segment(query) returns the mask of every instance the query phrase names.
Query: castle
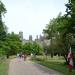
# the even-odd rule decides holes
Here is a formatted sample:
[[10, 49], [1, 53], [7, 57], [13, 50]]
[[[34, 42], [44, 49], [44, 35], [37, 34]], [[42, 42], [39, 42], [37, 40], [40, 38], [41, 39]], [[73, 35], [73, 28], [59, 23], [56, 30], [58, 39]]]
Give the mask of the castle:
[[33, 35], [29, 35], [29, 39], [27, 40], [23, 38], [23, 32], [21, 31], [20, 30], [19, 34], [21, 41], [22, 39], [23, 44], [30, 42], [33, 43], [35, 41], [36, 42], [41, 46], [43, 47], [51, 45], [50, 44], [50, 40], [47, 40], [45, 37], [45, 35], [43, 36], [40, 35], [39, 38], [37, 34], [36, 36], [36, 39], [34, 41], [32, 36]]

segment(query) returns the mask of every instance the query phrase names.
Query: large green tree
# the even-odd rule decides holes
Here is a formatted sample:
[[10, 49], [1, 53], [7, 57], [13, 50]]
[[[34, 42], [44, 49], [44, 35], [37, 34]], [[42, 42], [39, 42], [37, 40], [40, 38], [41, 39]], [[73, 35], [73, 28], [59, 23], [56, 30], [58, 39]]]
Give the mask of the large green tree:
[[31, 42], [27, 42], [29, 43], [25, 43], [22, 48], [22, 51], [27, 54], [29, 55], [31, 53], [32, 49], [33, 46]]
[[[45, 30], [44, 28], [44, 31], [52, 41], [52, 37], [54, 37], [58, 40], [60, 40], [55, 43], [58, 43], [59, 46], [58, 47], [62, 48], [63, 52], [64, 52], [64, 56], [67, 62], [67, 57], [66, 59], [68, 51], [70, 46], [71, 46], [75, 43], [73, 42], [75, 35], [75, 0], [69, 0], [69, 1], [66, 5], [67, 8], [66, 11], [68, 13], [62, 16], [60, 15], [56, 18], [51, 20], [47, 26]], [[59, 32], [59, 39], [57, 36]]]
[[50, 51], [51, 49], [51, 55], [57, 53], [59, 54], [59, 52], [62, 56], [63, 54], [67, 62], [66, 56], [67, 54], [67, 50], [69, 50], [67, 48], [68, 44], [67, 46], [68, 41], [67, 43], [67, 36], [69, 35], [65, 35], [68, 33], [68, 28], [67, 27], [69, 18], [68, 16], [68, 20], [64, 17], [66, 16], [61, 16], [61, 13], [59, 13], [59, 15], [55, 18], [51, 20], [47, 26], [43, 31], [45, 32], [43, 33], [46, 33], [51, 40]]
[[2, 19], [2, 15], [3, 17], [6, 12], [6, 9], [4, 5], [1, 1], [1, 0], [0, 1], [0, 55], [4, 55], [5, 53], [3, 47], [6, 36], [6, 25], [5, 27], [4, 23]]
[[[69, 17], [70, 17], [70, 21], [69, 19], [68, 22], [67, 29], [68, 27], [67, 31], [68, 31], [67, 35], [69, 35], [68, 38], [69, 36], [68, 40], [71, 47], [72, 45], [72, 48], [74, 44], [74, 49], [75, 49], [75, 43], [70, 42], [73, 41], [70, 39], [73, 39], [74, 41], [75, 37], [75, 0], [69, 0], [69, 1], [66, 5], [67, 9], [66, 10], [67, 15], [66, 13], [66, 18]], [[75, 64], [75, 50], [74, 50], [72, 50], [72, 51], [74, 55], [74, 66]]]
[[[58, 16], [56, 17], [58, 18], [52, 18], [54, 19], [50, 20], [49, 24], [47, 24], [46, 28], [43, 30], [44, 34], [47, 34], [47, 38], [50, 39], [51, 39], [50, 49], [49, 49], [51, 53], [51, 56], [53, 56], [53, 54], [57, 52], [58, 54], [59, 52], [59, 51], [62, 52], [62, 50], [60, 47], [62, 47], [63, 46], [62, 41], [62, 36], [66, 30], [61, 31], [62, 27], [63, 29], [64, 27], [67, 23], [66, 19], [62, 19], [65, 17], [60, 15], [62, 14], [60, 12]], [[59, 50], [60, 49], [61, 49], [61, 51]], [[56, 52], [56, 50], [57, 50], [57, 51]]]
[[3, 21], [2, 20], [2, 16], [6, 13], [6, 9], [3, 3], [0, 1], [0, 40], [4, 40], [6, 36], [6, 26], [5, 26]]
[[5, 47], [4, 45], [5, 48], [5, 51], [8, 58], [10, 55], [14, 55], [21, 51], [22, 47], [22, 41], [20, 39], [19, 35], [14, 33], [13, 31], [12, 33], [8, 33], [6, 39], [5, 44], [4, 42]]
[[28, 54], [34, 53], [32, 54], [36, 55], [41, 54], [43, 53], [43, 49], [38, 43], [34, 42], [30, 43], [32, 42], [29, 42], [24, 44], [22, 49], [24, 49], [22, 51]]
[[41, 45], [36, 42], [33, 42], [33, 46], [32, 53], [36, 55], [42, 54], [43, 52], [43, 48], [40, 46]]

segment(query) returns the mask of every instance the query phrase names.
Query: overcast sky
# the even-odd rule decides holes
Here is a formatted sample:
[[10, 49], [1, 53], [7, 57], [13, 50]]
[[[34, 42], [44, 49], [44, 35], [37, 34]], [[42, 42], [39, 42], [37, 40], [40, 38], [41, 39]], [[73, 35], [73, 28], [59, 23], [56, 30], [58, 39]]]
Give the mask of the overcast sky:
[[65, 6], [65, 2], [66, 4], [68, 0], [2, 0], [6, 7], [7, 11], [7, 13], [5, 15], [4, 21], [6, 25], [8, 28], [8, 32], [10, 32], [14, 31], [15, 33], [19, 33], [19, 31], [23, 31], [24, 35], [24, 38], [27, 39], [28, 39], [28, 35], [33, 35], [33, 37], [34, 39], [36, 35], [38, 35], [42, 34], [42, 31], [45, 27], [47, 23], [48, 25], [49, 20], [55, 17], [60, 13], [58, 12], [62, 12], [63, 15], [65, 12], [66, 7]]

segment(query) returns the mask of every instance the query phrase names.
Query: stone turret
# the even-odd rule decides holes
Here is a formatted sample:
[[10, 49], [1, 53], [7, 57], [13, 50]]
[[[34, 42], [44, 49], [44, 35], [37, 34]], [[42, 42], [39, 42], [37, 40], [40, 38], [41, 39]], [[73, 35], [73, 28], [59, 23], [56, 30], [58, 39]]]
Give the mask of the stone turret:
[[37, 41], [39, 39], [37, 34], [36, 37]]
[[20, 30], [19, 35], [21, 40], [23, 41], [23, 32], [21, 31]]
[[32, 35], [29, 35], [29, 41], [32, 41]]

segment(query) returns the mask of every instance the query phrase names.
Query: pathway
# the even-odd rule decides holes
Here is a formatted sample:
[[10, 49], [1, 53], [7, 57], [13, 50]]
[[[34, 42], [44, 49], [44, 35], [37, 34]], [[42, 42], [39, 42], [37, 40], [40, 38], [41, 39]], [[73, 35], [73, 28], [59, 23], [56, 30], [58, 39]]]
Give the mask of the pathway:
[[62, 75], [57, 72], [51, 69], [49, 69], [45, 67], [38, 64], [34, 63], [30, 61], [29, 60], [25, 61], [18, 59], [14, 59], [10, 61], [9, 70], [9, 71], [8, 75]]

